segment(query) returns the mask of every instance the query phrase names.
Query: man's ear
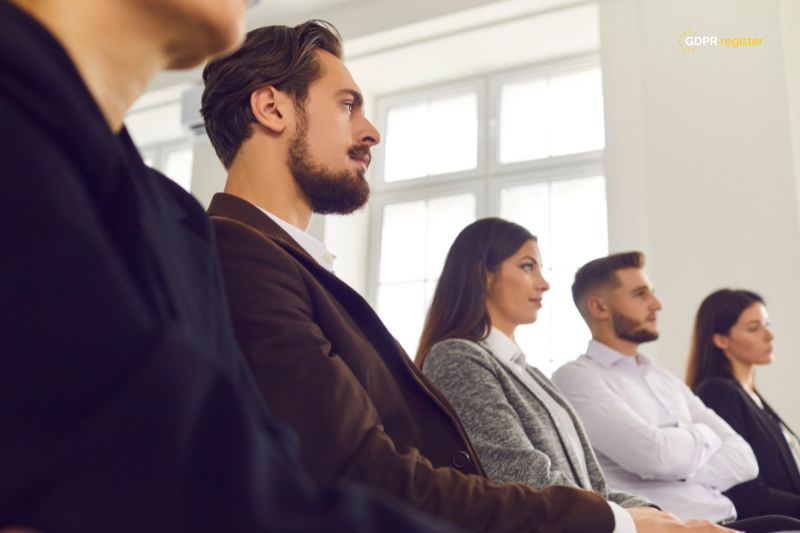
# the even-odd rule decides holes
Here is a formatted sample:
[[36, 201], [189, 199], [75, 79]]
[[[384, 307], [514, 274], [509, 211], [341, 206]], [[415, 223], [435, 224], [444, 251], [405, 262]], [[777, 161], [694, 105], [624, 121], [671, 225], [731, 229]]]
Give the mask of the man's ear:
[[272, 86], [265, 86], [255, 90], [251, 93], [250, 102], [251, 110], [257, 122], [264, 127], [273, 132], [280, 134], [286, 129], [286, 101], [289, 97]]
[[716, 333], [712, 335], [712, 341], [715, 346], [724, 352], [728, 348], [729, 342], [729, 338], [724, 335]]
[[592, 295], [587, 298], [585, 306], [590, 316], [596, 319], [604, 319], [610, 317], [610, 308], [606, 301], [601, 297]]

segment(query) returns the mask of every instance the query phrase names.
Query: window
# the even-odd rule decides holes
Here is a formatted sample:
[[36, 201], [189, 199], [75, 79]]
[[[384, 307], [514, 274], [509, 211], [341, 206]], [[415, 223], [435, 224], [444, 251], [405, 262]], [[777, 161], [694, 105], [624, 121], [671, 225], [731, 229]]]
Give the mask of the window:
[[514, 337], [532, 364], [548, 375], [565, 362], [572, 359], [584, 351], [589, 337], [588, 329], [572, 302], [571, 287], [575, 270], [590, 260], [608, 254], [607, 224], [605, 194], [605, 180], [601, 175], [528, 184], [502, 186], [499, 190], [499, 216], [522, 225], [532, 231], [537, 237], [544, 264], [544, 275], [552, 287], [544, 297], [544, 305], [535, 324], [518, 327]]
[[550, 289], [536, 323], [517, 328], [516, 339], [532, 363], [547, 374], [583, 352], [590, 333], [572, 304], [570, 287], [575, 270], [587, 261], [608, 253], [605, 180], [602, 174], [603, 124], [601, 73], [594, 58], [588, 57], [470, 80], [449, 86], [378, 99], [379, 125], [385, 140], [376, 150], [377, 178], [373, 188], [372, 212], [378, 222], [372, 236], [375, 253], [371, 259], [370, 296], [385, 323], [411, 356], [415, 353], [422, 325], [447, 253], [458, 231], [481, 216], [499, 216], [522, 224], [538, 237]]
[[377, 291], [377, 311], [386, 322], [392, 325], [392, 332], [407, 350], [415, 348], [420, 334], [425, 314], [430, 303], [449, 246], [462, 228], [476, 219], [476, 196], [468, 193], [388, 204], [383, 208], [380, 263]]
[[163, 162], [163, 173], [183, 187], [186, 191], [190, 190], [193, 158], [193, 153], [191, 145], [185, 145], [166, 150]]
[[384, 178], [387, 183], [415, 178], [473, 169], [477, 167], [478, 138], [477, 95], [474, 91], [464, 93], [426, 99], [408, 104], [395, 105], [388, 108], [386, 122], [386, 138], [392, 140], [386, 144]]
[[181, 95], [192, 86], [186, 84], [180, 84], [166, 88], [152, 91], [141, 96], [135, 103], [125, 118], [126, 127], [147, 165], [158, 170], [180, 185], [186, 190], [190, 190], [193, 159], [193, 140], [184, 128], [181, 117]]
[[500, 83], [499, 105], [500, 109], [499, 163], [508, 163], [590, 151], [602, 149], [604, 145], [602, 88], [599, 67], [524, 78]]

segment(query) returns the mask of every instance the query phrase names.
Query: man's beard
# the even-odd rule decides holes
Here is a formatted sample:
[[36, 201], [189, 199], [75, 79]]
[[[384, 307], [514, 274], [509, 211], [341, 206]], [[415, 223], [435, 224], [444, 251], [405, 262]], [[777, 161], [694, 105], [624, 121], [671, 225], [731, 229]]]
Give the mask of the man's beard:
[[[296, 183], [310, 204], [312, 212], [320, 214], [349, 214], [365, 205], [369, 196], [369, 186], [362, 171], [341, 170], [337, 172], [317, 164], [312, 160], [307, 142], [307, 120], [302, 114], [298, 118], [298, 127], [296, 135], [290, 140], [288, 165]], [[369, 154], [369, 147], [355, 146], [350, 149], [352, 154]]]
[[659, 335], [657, 331], [651, 331], [640, 327], [643, 322], [638, 322], [612, 310], [612, 322], [615, 334], [618, 338], [640, 344], [656, 340], [658, 339]]

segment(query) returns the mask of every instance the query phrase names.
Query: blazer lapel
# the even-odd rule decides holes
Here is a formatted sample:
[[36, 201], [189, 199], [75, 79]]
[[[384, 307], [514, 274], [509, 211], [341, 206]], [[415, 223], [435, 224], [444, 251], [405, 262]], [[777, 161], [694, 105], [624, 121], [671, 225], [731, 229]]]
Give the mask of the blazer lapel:
[[[580, 441], [581, 448], [585, 457], [586, 471], [580, 467], [581, 462], [577, 456], [576, 451], [570, 446], [565, 446], [570, 463], [577, 478], [581, 480], [583, 487], [591, 489], [594, 487], [588, 471], [589, 465], [589, 459], [592, 455], [591, 447], [587, 437], [582, 430], [576, 415], [569, 404], [568, 405], [559, 392], [540, 374], [538, 370], [528, 367], [527, 371], [540, 386], [549, 394], [551, 398], [565, 410], [571, 420]], [[563, 442], [569, 441], [559, 431], [559, 435]]]
[[[569, 439], [563, 434], [563, 430], [558, 423], [556, 423], [557, 418], [546, 402], [539, 398], [538, 391], [534, 390], [525, 379], [517, 373], [523, 370], [514, 368], [513, 363], [496, 356], [490, 347], [483, 342], [477, 343], [485, 350], [487, 350], [516, 381], [535, 398], [546, 413], [556, 431], [560, 444], [565, 451], [575, 478], [580, 481], [581, 486], [588, 489], [592, 488], [591, 480], [584, 474], [578, 458], [575, 454], [575, 450], [569, 444]], [[559, 395], [554, 393], [551, 387], [548, 386], [532, 372], [527, 367], [525, 372], [541, 386], [543, 390], [553, 398], [560, 405], [566, 408], [562, 402], [558, 401]], [[575, 418], [568, 408], [567, 410], [571, 418]], [[579, 437], [583, 438], [579, 431]]]
[[[759, 416], [756, 417], [764, 430], [766, 430], [778, 442], [782, 444], [779, 447], [781, 459], [783, 460], [785, 470], [791, 479], [793, 487], [796, 492], [800, 492], [800, 467], [797, 463], [786, 439], [781, 429], [781, 423], [796, 437], [796, 434], [789, 428], [765, 400], [759, 395], [763, 403], [764, 407], [763, 411], [759, 409]], [[748, 395], [748, 399], [753, 403], [756, 409], [755, 403]], [[768, 420], [771, 416], [772, 420]]]

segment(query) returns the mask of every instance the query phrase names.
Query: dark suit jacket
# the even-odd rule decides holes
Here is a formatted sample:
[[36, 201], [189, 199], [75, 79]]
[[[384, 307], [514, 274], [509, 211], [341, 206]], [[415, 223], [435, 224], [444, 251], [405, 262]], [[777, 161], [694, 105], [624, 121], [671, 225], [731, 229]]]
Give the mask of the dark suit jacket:
[[714, 378], [703, 382], [697, 389], [697, 393], [706, 405], [713, 409], [750, 444], [758, 461], [759, 475], [756, 479], [733, 487], [725, 493], [734, 503], [740, 518], [771, 514], [780, 514], [800, 518], [800, 472], [779, 426], [780, 418], [762, 398], [764, 409], [760, 409], [735, 379]]
[[364, 299], [313, 259], [273, 221], [252, 204], [229, 194], [216, 194], [208, 210], [216, 230], [221, 263], [237, 338], [270, 409], [299, 433], [301, 463], [315, 480], [348, 479], [362, 480], [438, 516], [472, 530], [495, 531], [612, 531], [614, 517], [604, 499], [589, 491], [555, 486], [539, 492], [522, 485], [499, 486], [489, 481], [458, 418], [448, 401], [418, 370]]
[[43, 27], [13, 6], [0, 1], [0, 277], [0, 526], [24, 525], [46, 532], [77, 533], [282, 531], [292, 528], [343, 531], [389, 529], [405, 531], [426, 527], [421, 520], [406, 517], [392, 505], [374, 501], [360, 489], [319, 491], [301, 476], [290, 432], [268, 415], [234, 339], [208, 219], [199, 204], [168, 179], [146, 168], [126, 133], [114, 136], [64, 49]]

